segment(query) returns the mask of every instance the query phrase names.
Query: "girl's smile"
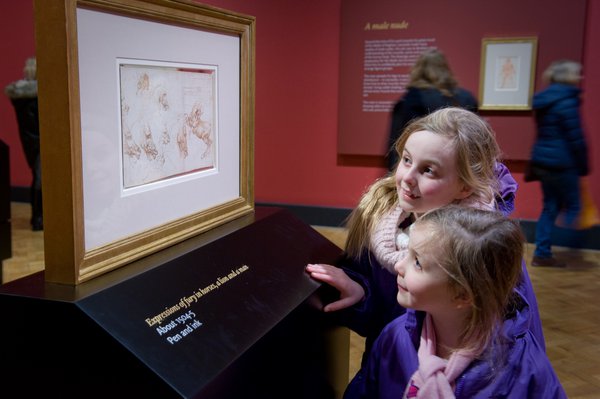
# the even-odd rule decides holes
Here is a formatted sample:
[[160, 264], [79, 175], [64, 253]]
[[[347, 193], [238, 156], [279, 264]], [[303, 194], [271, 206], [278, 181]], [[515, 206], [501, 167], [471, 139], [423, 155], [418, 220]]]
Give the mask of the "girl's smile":
[[401, 192], [402, 195], [407, 197], [408, 200], [414, 199], [418, 199], [420, 196], [412, 192], [411, 189], [405, 188], [400, 188]]

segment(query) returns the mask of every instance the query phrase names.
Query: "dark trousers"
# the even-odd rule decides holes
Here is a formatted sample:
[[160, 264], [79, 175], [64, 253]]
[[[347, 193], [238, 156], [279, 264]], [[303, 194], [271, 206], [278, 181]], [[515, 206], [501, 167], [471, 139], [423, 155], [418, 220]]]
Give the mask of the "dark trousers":
[[574, 227], [581, 209], [580, 190], [579, 177], [575, 170], [569, 170], [565, 171], [555, 171], [545, 174], [540, 179], [543, 195], [543, 208], [536, 227], [536, 245], [534, 256], [543, 257], [552, 257], [551, 244], [551, 234], [557, 218], [561, 212], [564, 214], [564, 225], [568, 227]]

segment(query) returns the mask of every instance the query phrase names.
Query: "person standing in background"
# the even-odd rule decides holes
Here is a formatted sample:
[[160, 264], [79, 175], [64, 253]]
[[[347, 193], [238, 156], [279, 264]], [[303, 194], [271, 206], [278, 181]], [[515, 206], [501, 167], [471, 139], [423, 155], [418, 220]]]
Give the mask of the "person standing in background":
[[388, 168], [393, 171], [398, 161], [398, 156], [394, 149], [394, 144], [410, 121], [414, 119], [428, 114], [442, 107], [451, 106], [461, 107], [476, 113], [478, 109], [478, 103], [475, 97], [468, 91], [460, 87], [450, 68], [445, 55], [438, 49], [429, 49], [420, 56], [411, 70], [406, 92], [402, 98], [398, 100], [392, 112], [392, 118], [386, 157]]
[[31, 224], [32, 230], [36, 231], [43, 230], [42, 192], [41, 187], [40, 141], [38, 111], [38, 102], [36, 58], [32, 57], [27, 59], [24, 69], [24, 79], [19, 80], [9, 84], [5, 88], [5, 93], [10, 99], [16, 114], [18, 125], [20, 138], [28, 165], [32, 173], [32, 181], [30, 189], [30, 197], [32, 208]]
[[565, 267], [565, 263], [554, 258], [551, 249], [551, 233], [559, 213], [564, 212], [564, 225], [571, 228], [575, 227], [581, 210], [580, 187], [580, 177], [588, 174], [588, 164], [587, 147], [580, 116], [580, 99], [581, 89], [577, 87], [581, 79], [581, 63], [569, 60], [560, 60], [552, 63], [544, 72], [543, 79], [550, 84], [543, 90], [534, 95], [532, 105], [534, 110], [537, 129], [537, 136], [533, 145], [530, 158], [531, 169], [540, 181], [543, 194], [543, 208], [536, 227], [535, 251], [532, 261], [532, 266]]

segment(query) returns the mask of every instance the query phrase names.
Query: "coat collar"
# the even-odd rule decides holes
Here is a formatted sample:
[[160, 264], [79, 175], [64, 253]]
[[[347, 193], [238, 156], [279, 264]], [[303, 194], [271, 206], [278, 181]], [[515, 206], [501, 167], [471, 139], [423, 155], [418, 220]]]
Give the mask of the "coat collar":
[[[522, 336], [529, 330], [530, 320], [530, 309], [527, 300], [517, 287], [514, 291], [514, 302], [513, 309], [508, 309], [501, 328], [501, 336], [511, 342]], [[421, 332], [426, 312], [421, 311], [417, 311], [413, 309], [407, 309], [405, 327], [416, 350], [419, 346]]]

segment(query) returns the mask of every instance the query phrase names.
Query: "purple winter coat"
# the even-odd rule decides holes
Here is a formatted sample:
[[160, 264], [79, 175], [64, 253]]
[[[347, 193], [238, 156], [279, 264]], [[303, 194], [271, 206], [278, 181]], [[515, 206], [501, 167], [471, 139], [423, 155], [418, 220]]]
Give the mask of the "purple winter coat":
[[[531, 317], [526, 299], [520, 296], [519, 307], [502, 325], [503, 336], [508, 339], [504, 344], [491, 346], [486, 352], [483, 360], [474, 360], [456, 380], [455, 395], [457, 399], [476, 398], [508, 398], [551, 399], [567, 397], [544, 351], [528, 327]], [[375, 342], [362, 373], [356, 375], [344, 394], [344, 399], [396, 399], [401, 398], [410, 379], [418, 367], [418, 351], [422, 325], [426, 313], [410, 309], [385, 327]], [[490, 360], [506, 359], [501, 363], [492, 365]]]
[[[365, 299], [354, 306], [334, 313], [339, 323], [347, 327], [366, 338], [363, 359], [363, 364], [371, 347], [385, 325], [404, 313], [405, 309], [397, 303], [397, 284], [396, 277], [380, 265], [375, 258], [369, 251], [365, 251], [360, 262], [347, 258], [339, 264], [349, 276], [363, 286], [365, 293]], [[523, 262], [522, 280], [516, 290], [525, 297], [530, 306], [530, 323], [529, 327], [541, 347], [545, 351], [545, 342], [535, 294], [524, 261]], [[500, 196], [497, 200], [500, 211], [507, 216], [514, 210], [514, 198], [518, 185], [504, 164], [498, 163], [496, 168], [500, 189]]]

